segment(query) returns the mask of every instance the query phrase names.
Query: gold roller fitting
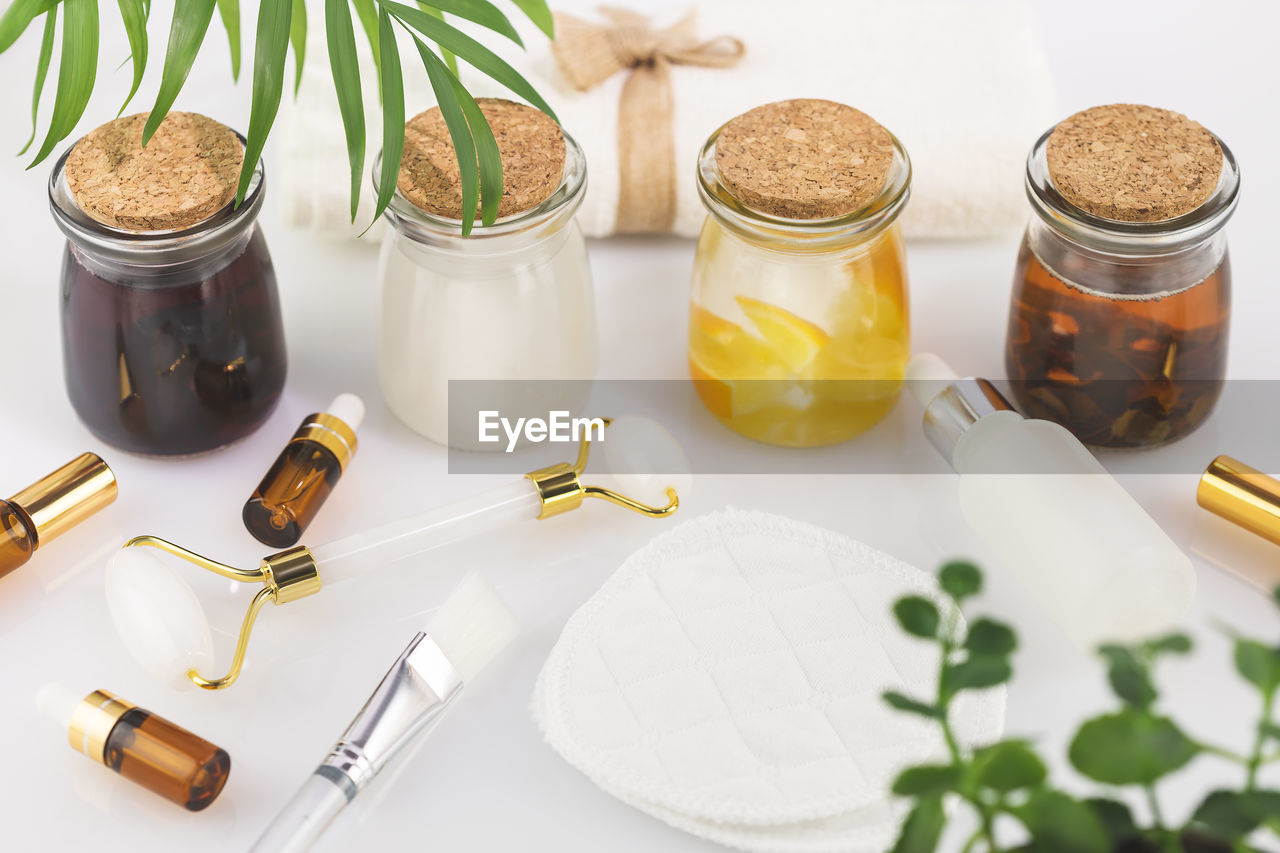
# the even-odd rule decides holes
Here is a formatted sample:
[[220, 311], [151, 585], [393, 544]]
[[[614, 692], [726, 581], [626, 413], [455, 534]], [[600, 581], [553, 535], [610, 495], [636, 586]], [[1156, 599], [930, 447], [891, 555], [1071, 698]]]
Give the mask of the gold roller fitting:
[[198, 687], [211, 690], [222, 689], [234, 683], [241, 671], [250, 635], [258, 613], [268, 600], [279, 606], [319, 592], [322, 586], [316, 561], [307, 547], [299, 546], [265, 557], [255, 570], [243, 570], [208, 558], [168, 541], [152, 536], [140, 536], [127, 541], [123, 547], [154, 547], [223, 577], [242, 583], [263, 583], [263, 588], [254, 595], [242, 623], [229, 672], [220, 678], [206, 678], [192, 669], [186, 675]]
[[[602, 499], [646, 516], [659, 518], [669, 516], [679, 508], [679, 498], [674, 488], [667, 487], [668, 504], [658, 507], [646, 504], [603, 487], [582, 484], [580, 480], [588, 462], [590, 446], [589, 431], [581, 438], [577, 460], [573, 463], [560, 463], [527, 473], [525, 477], [535, 483], [541, 503], [540, 520], [576, 509], [589, 497]], [[613, 422], [610, 418], [602, 418], [606, 428]]]

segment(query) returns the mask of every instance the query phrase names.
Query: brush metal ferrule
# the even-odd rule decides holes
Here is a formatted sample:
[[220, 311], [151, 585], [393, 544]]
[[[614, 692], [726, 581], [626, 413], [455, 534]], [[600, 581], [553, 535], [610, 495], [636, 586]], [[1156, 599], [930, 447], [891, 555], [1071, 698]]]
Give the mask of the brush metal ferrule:
[[[379, 772], [386, 763], [437, 718], [462, 688], [462, 677], [431, 638], [419, 632], [390, 670], [316, 772], [346, 788], [349, 800]], [[349, 782], [349, 788], [334, 777], [341, 776]]]

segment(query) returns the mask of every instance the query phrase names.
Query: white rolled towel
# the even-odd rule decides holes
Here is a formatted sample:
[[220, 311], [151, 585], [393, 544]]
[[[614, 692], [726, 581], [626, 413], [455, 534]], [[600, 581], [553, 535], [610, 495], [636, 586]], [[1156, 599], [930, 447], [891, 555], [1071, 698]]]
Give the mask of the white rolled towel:
[[[825, 98], [850, 104], [873, 116], [902, 140], [914, 163], [912, 198], [903, 216], [904, 231], [911, 238], [979, 238], [1009, 234], [1026, 221], [1022, 174], [1026, 151], [1055, 118], [1052, 83], [1034, 20], [1025, 0], [840, 0], [790, 0], [784, 6], [770, 0], [697, 0], [698, 37], [736, 36], [747, 48], [743, 59], [731, 68], [672, 66], [677, 204], [673, 232], [696, 237], [704, 215], [694, 180], [694, 160], [709, 134], [723, 122], [762, 103], [796, 97]], [[284, 100], [282, 178], [287, 223], [330, 233], [359, 233], [372, 213], [372, 190], [366, 185], [356, 226], [350, 225], [345, 142], [320, 25], [313, 27], [300, 98]], [[626, 70], [585, 92], [574, 90], [557, 67], [547, 40], [508, 3], [498, 4], [509, 11], [528, 48], [527, 52], [492, 33], [461, 24], [514, 65], [543, 94], [587, 155], [590, 185], [578, 219], [589, 237], [614, 234], [618, 201], [618, 105]], [[423, 70], [405, 54], [407, 116], [435, 104]], [[371, 62], [364, 56], [370, 160], [381, 141]], [[688, 3], [649, 2], [642, 5], [656, 27], [671, 23], [689, 11]], [[477, 97], [511, 95], [463, 64], [463, 80]], [[554, 9], [595, 21], [596, 0], [558, 0]], [[639, 0], [623, 4], [640, 9]]]

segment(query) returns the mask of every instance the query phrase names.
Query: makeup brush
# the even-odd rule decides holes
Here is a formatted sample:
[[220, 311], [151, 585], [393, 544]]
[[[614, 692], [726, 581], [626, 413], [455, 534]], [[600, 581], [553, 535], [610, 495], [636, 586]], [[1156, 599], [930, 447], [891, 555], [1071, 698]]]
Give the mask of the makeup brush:
[[488, 583], [476, 573], [465, 578], [436, 613], [425, 630], [415, 636], [328, 755], [252, 847], [254, 853], [308, 850], [342, 809], [399, 753], [404, 750], [453, 703], [460, 692], [515, 636], [519, 629], [513, 615]]

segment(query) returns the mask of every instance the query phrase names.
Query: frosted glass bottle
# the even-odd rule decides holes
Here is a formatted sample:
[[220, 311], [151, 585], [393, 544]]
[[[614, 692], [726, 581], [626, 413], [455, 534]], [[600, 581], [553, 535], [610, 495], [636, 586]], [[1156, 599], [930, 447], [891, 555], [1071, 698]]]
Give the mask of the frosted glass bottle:
[[1018, 574], [1042, 607], [1082, 646], [1147, 638], [1176, 628], [1191, 607], [1196, 585], [1194, 569], [1184, 552], [1066, 428], [1048, 421], [1022, 418], [985, 380], [959, 379], [934, 356], [914, 358], [907, 371], [909, 386], [926, 405], [925, 430], [959, 475], [959, 501], [966, 520], [1002, 565]]

